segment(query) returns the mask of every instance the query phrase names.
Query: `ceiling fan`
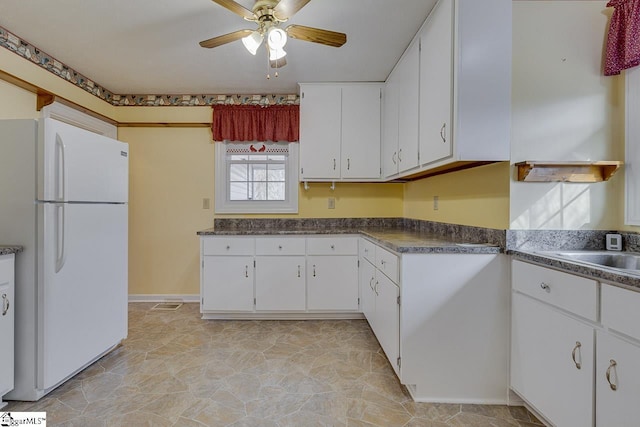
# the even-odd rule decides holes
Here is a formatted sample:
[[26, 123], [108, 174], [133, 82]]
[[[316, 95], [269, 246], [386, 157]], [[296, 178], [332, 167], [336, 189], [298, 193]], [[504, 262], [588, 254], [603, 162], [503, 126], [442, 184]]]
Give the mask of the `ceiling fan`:
[[278, 26], [285, 22], [311, 0], [256, 0], [251, 11], [233, 0], [211, 0], [247, 20], [257, 24], [258, 28], [254, 30], [248, 29], [240, 30], [199, 42], [200, 46], [206, 48], [214, 48], [241, 39], [249, 52], [255, 55], [263, 40], [269, 53], [269, 61], [272, 68], [279, 68], [286, 64], [284, 47], [288, 37], [296, 39], [335, 47], [339, 47], [346, 43], [347, 38], [346, 34], [327, 30], [299, 25], [290, 25], [283, 29]]

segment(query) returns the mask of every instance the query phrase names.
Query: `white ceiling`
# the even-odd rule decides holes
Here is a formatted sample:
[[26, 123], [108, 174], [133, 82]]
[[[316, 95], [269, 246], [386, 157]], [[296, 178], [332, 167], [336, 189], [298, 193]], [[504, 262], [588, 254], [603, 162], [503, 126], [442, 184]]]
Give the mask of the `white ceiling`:
[[[261, 49], [255, 57], [249, 54], [240, 40], [211, 50], [202, 48], [197, 43], [212, 37], [247, 28], [252, 29], [256, 26], [209, 0], [0, 0], [0, 25], [115, 94], [275, 94], [298, 93], [297, 82], [346, 81], [384, 81], [437, 0], [312, 0], [285, 24], [298, 24], [347, 33], [347, 44], [339, 48], [290, 39], [286, 47], [288, 65], [280, 70], [278, 78], [267, 79], [267, 53]], [[252, 8], [253, 0], [237, 0], [248, 9]]]

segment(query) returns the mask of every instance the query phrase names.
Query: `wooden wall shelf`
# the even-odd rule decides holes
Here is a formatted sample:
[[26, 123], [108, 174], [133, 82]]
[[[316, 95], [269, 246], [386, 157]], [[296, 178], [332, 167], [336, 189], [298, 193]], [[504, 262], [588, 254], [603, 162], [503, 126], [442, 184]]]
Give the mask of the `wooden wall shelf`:
[[555, 162], [533, 161], [524, 161], [514, 164], [517, 168], [517, 180], [528, 182], [563, 182], [590, 183], [606, 181], [612, 177], [618, 169], [622, 166], [623, 162], [619, 161], [575, 162]]

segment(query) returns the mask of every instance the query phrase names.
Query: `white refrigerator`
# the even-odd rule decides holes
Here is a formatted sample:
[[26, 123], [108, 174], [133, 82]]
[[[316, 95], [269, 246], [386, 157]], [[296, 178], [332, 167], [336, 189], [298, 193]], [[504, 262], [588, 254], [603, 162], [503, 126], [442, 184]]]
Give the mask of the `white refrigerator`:
[[127, 335], [128, 253], [128, 144], [117, 141], [46, 117], [40, 120], [0, 120], [0, 244], [20, 244], [25, 250], [16, 256], [15, 323], [15, 389], [3, 398], [10, 400], [37, 400], [118, 345]]

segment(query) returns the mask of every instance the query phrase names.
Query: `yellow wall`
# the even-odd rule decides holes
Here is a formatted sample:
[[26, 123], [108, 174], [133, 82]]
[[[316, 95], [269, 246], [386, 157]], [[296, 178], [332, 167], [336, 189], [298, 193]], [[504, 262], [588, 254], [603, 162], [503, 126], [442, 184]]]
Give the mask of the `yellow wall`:
[[39, 114], [36, 110], [36, 95], [30, 92], [8, 83], [4, 81], [0, 80], [0, 119], [12, 119], [37, 118]]
[[[490, 228], [507, 229], [509, 225], [509, 165], [507, 161], [475, 168], [427, 178], [413, 182], [406, 183], [404, 191], [404, 210], [403, 216], [409, 218]], [[434, 210], [434, 196], [438, 196], [438, 210]]]
[[209, 143], [210, 131], [204, 128], [120, 128], [119, 139], [129, 144], [130, 156], [129, 241], [129, 294], [199, 294], [199, 242], [196, 231], [212, 226], [212, 210], [202, 210], [202, 198], [213, 198], [213, 145]]

